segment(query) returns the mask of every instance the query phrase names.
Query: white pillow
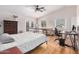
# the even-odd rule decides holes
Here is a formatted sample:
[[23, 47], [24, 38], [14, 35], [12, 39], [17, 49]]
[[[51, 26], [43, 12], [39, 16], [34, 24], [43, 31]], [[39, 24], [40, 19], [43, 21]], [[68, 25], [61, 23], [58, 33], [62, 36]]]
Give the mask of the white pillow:
[[0, 35], [4, 36], [9, 36], [9, 34], [7, 33], [4, 33]]
[[9, 34], [5, 33], [1, 35], [0, 36], [0, 43], [4, 44], [7, 43], [14, 42], [14, 39], [12, 37], [11, 38]]

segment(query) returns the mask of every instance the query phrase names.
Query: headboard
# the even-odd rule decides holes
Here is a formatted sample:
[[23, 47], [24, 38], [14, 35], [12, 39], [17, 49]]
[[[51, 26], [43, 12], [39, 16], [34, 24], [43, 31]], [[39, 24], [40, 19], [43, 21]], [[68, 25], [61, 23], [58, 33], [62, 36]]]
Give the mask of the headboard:
[[4, 33], [15, 34], [17, 33], [17, 21], [14, 21], [4, 20]]

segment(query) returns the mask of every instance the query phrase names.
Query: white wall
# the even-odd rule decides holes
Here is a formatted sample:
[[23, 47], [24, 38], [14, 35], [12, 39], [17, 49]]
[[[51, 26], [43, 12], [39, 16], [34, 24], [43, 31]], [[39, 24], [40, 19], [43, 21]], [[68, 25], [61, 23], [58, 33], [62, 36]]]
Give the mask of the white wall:
[[22, 16], [17, 19], [18, 23], [18, 32], [21, 31], [26, 32], [26, 21], [29, 21], [31, 25], [31, 21], [35, 22], [34, 21], [34, 19], [29, 17], [24, 17]]
[[[0, 34], [3, 33], [3, 20], [7, 20], [18, 21], [18, 33], [20, 31], [24, 31], [25, 33], [26, 29], [26, 22], [27, 20], [32, 21], [34, 21], [34, 19], [30, 17], [23, 12], [23, 7], [20, 8], [19, 6], [0, 6], [0, 26], [1, 24], [0, 30]], [[15, 19], [11, 16], [16, 15], [19, 17], [16, 19]]]
[[[3, 33], [4, 29], [3, 31], [4, 27], [3, 29], [3, 20], [7, 20], [18, 21], [18, 32], [21, 31], [25, 32], [26, 30], [26, 21], [29, 21], [31, 24], [31, 21], [34, 22], [35, 25], [35, 19], [32, 17], [28, 15], [30, 14], [34, 14], [29, 12], [28, 11], [25, 6], [17, 5], [18, 6], [12, 5], [6, 5], [8, 6], [4, 5], [0, 5], [0, 25], [2, 25], [0, 28], [0, 33]], [[16, 19], [13, 18], [13, 14], [14, 15], [18, 16], [18, 18]], [[36, 16], [35, 15], [35, 17], [36, 17]]]
[[66, 6], [54, 12], [50, 13], [50, 14], [45, 16], [39, 19], [41, 20], [38, 21], [45, 20], [47, 21], [47, 27], [51, 27], [55, 28], [56, 24], [55, 25], [56, 19], [61, 19], [65, 20], [65, 28], [66, 30], [70, 30], [72, 25], [74, 25], [72, 24], [76, 25], [76, 6]]
[[[35, 20], [33, 19], [28, 17], [24, 18], [22, 16], [16, 19], [16, 20], [12, 18], [7, 19], [6, 17], [5, 20], [12, 20], [13, 22], [13, 20], [18, 22], [18, 32], [21, 31], [26, 32], [26, 21], [28, 21], [29, 19], [30, 22]], [[0, 30], [0, 34], [3, 33], [3, 28], [4, 30], [3, 25], [3, 20], [5, 19], [1, 19], [0, 22], [1, 25]]]
[[[18, 33], [19, 31], [24, 31], [25, 32], [26, 31], [26, 21], [30, 21], [30, 22], [32, 21], [35, 22], [35, 19], [30, 17], [28, 15], [26, 15], [28, 12], [24, 12], [25, 11], [24, 9], [26, 8], [23, 8], [23, 7], [20, 8], [20, 7], [17, 6], [15, 8], [14, 6], [8, 6], [6, 7], [6, 6], [0, 6], [0, 23], [2, 26], [0, 27], [0, 33], [3, 33], [3, 21], [5, 19], [5, 20], [14, 20], [15, 21], [15, 19], [12, 17], [12, 15], [17, 15], [19, 17], [16, 19], [16, 21], [18, 21]], [[55, 28], [56, 25], [55, 22], [56, 22], [56, 19], [64, 19], [66, 24], [65, 24], [65, 28], [67, 28], [67, 30], [70, 30], [71, 27], [71, 25], [75, 24], [76, 25], [76, 6], [66, 6], [60, 9], [55, 11], [55, 12], [52, 12], [51, 13], [39, 19], [39, 26], [42, 26], [40, 24], [41, 23], [41, 20], [46, 20], [47, 23], [47, 27], [52, 27], [52, 28]], [[25, 13], [27, 13], [25, 14]], [[17, 7], [18, 7], [18, 8]], [[17, 9], [16, 8], [17, 8]], [[78, 8], [79, 9], [79, 8]], [[79, 11], [78, 12], [79, 12]]]
[[79, 4], [77, 7], [77, 26], [79, 26]]

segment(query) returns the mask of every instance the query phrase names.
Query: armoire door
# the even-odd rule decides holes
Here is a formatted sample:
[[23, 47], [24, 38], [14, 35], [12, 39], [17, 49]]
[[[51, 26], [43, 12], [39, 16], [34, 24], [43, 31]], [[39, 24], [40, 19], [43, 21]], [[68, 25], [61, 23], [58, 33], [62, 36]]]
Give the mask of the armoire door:
[[5, 20], [4, 23], [4, 33], [15, 34], [17, 33], [17, 21], [9, 21]]

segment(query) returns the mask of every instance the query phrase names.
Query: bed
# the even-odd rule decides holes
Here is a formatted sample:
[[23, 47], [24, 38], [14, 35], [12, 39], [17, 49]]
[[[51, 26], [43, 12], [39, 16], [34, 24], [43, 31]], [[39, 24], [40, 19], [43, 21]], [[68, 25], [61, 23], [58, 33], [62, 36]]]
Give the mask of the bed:
[[10, 43], [2, 44], [0, 44], [0, 54], [4, 54], [2, 53], [7, 54], [18, 54], [23, 53], [21, 54], [26, 53], [32, 50], [41, 44], [45, 42], [47, 42], [47, 37], [43, 34], [34, 33], [30, 32], [24, 32], [26, 33], [13, 34], [8, 35], [8, 36], [13, 38], [15, 41]]

